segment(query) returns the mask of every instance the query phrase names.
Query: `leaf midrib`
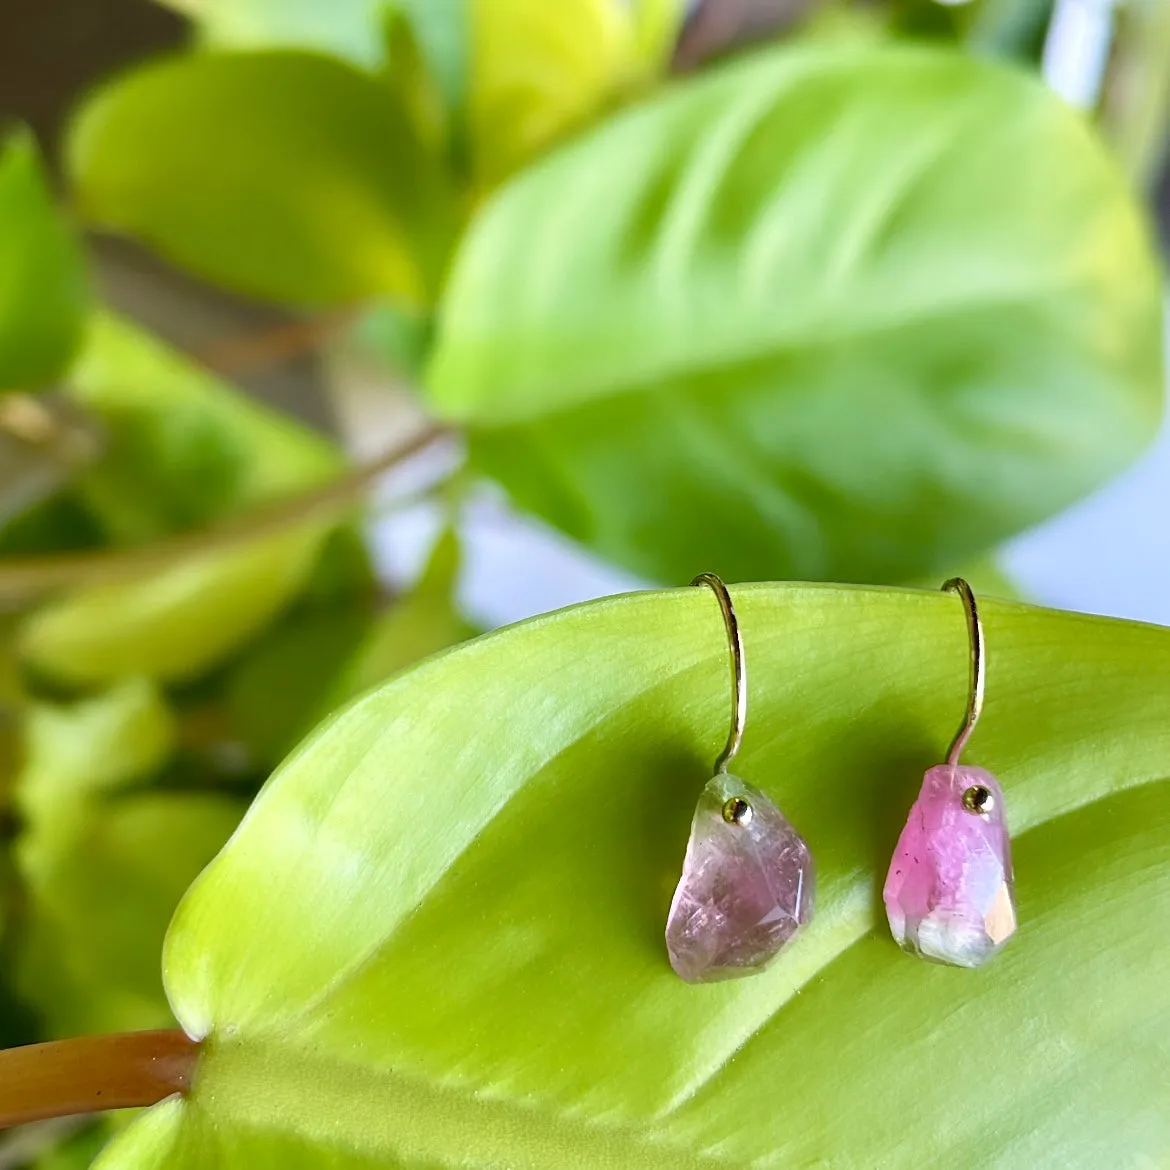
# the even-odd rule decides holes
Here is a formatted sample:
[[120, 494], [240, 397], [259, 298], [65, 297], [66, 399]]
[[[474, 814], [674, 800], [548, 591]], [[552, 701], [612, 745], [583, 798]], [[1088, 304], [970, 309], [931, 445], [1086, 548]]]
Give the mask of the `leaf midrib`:
[[[670, 380], [726, 380], [735, 370], [763, 363], [786, 354], [799, 353], [933, 323], [955, 315], [994, 310], [1020, 314], [1046, 297], [1063, 293], [1076, 286], [1075, 279], [1033, 281], [1018, 289], [988, 292], [985, 296], [950, 302], [939, 300], [917, 306], [917, 311], [877, 316], [842, 330], [829, 314], [820, 328], [792, 329], [784, 336], [771, 336], [762, 344], [744, 344], [699, 361], [675, 347], [663, 347], [667, 360], [653, 369], [645, 369], [627, 381], [598, 382], [574, 388], [562, 372], [556, 376], [560, 395], [550, 410], [548, 395], [526, 391], [519, 407], [499, 398], [492, 389], [480, 386], [474, 398], [446, 404], [443, 394], [429, 394], [440, 415], [485, 431], [500, 430], [556, 419], [609, 401], [651, 393]], [[480, 409], [490, 397], [491, 418], [481, 417]]]
[[[276, 1036], [211, 1041], [186, 1108], [203, 1111], [202, 1099], [209, 1099], [205, 1114], [217, 1133], [233, 1125], [250, 1132], [293, 1136], [321, 1146], [372, 1157], [394, 1156], [406, 1164], [436, 1164], [464, 1170], [470, 1165], [596, 1170], [601, 1167], [620, 1167], [624, 1170], [735, 1170], [744, 1162], [697, 1153], [676, 1139], [669, 1141], [636, 1118], [617, 1123], [549, 1110], [544, 1101], [510, 1098], [459, 1085], [448, 1087], [389, 1068], [373, 1074], [359, 1063], [307, 1048], [298, 1049], [297, 1076], [289, 1076], [289, 1046]], [[345, 1127], [345, 1119], [359, 1116], [367, 1123], [359, 1128]], [[523, 1149], [515, 1149], [515, 1134], [522, 1134]], [[288, 1126], [274, 1125], [274, 1118], [288, 1119]]]

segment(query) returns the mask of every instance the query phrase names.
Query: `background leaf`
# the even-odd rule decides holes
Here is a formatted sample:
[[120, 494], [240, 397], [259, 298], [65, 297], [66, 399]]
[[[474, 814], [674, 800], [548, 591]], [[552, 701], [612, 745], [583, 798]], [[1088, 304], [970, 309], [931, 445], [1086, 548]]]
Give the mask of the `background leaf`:
[[148, 792], [112, 801], [89, 803], [67, 819], [68, 831], [47, 826], [46, 838], [33, 829], [17, 848], [26, 868], [28, 924], [17, 971], [17, 985], [23, 997], [36, 1007], [50, 1036], [165, 1027], [172, 1023], [156, 959], [169, 920], [186, 887], [221, 847], [241, 818], [243, 802], [227, 796], [203, 793]]
[[439, 538], [423, 573], [409, 592], [390, 601], [385, 611], [376, 616], [345, 593], [328, 606], [305, 604], [269, 632], [239, 663], [230, 675], [226, 695], [233, 728], [259, 759], [271, 766], [279, 762], [314, 725], [336, 707], [416, 661], [472, 636], [474, 632], [458, 611], [453, 597], [459, 566], [459, 548], [455, 534], [449, 530]]
[[22, 893], [15, 942], [15, 985], [23, 1000], [35, 1007], [50, 1035], [166, 1026], [171, 1020], [155, 958], [167, 923], [185, 887], [231, 834], [243, 809], [240, 802], [215, 794], [131, 791], [153, 777], [169, 759], [175, 743], [175, 721], [161, 694], [147, 680], [127, 679], [106, 692], [73, 704], [32, 703], [24, 721], [24, 765], [14, 791], [23, 826], [14, 848]]
[[209, 47], [244, 49], [297, 48], [329, 52], [362, 67], [377, 68], [385, 63], [384, 25], [389, 11], [400, 11], [410, 19], [436, 78], [454, 106], [462, 89], [466, 53], [465, 0], [338, 0], [326, 6], [315, 0], [163, 0], [167, 5], [195, 20], [202, 42]]
[[[137, 328], [104, 313], [93, 321], [86, 347], [71, 376], [70, 393], [96, 420], [106, 440], [103, 456], [78, 477], [75, 492], [110, 540], [134, 544], [210, 522], [322, 484], [342, 470], [344, 458], [332, 444], [290, 419], [263, 408]], [[136, 674], [172, 681], [192, 679], [223, 660], [262, 629], [311, 584], [312, 573], [336, 523], [313, 521], [293, 531], [257, 536], [243, 545], [163, 559], [127, 581], [82, 588], [34, 611], [20, 631], [23, 660], [55, 680], [84, 685], [105, 684]], [[349, 591], [364, 553], [330, 556], [340, 591]]]
[[893, 581], [941, 571], [1060, 509], [1122, 467], [1153, 434], [1161, 406], [1162, 295], [1157, 265], [1141, 216], [1110, 158], [1079, 116], [1025, 74], [937, 49], [825, 47], [772, 50], [690, 81], [534, 167], [502, 190], [474, 225], [454, 268], [428, 378], [437, 410], [471, 428], [472, 460], [507, 488], [515, 500], [601, 553], [653, 580], [686, 580], [698, 564], [718, 564], [727, 576]]
[[413, 304], [427, 303], [435, 293], [455, 228], [455, 213], [446, 178], [389, 87], [345, 63], [307, 52], [202, 53], [150, 65], [119, 78], [90, 99], [72, 130], [68, 155], [82, 211], [95, 223], [140, 237], [175, 262], [209, 279], [252, 295], [297, 303], [327, 304], [386, 294]]
[[45, 821], [52, 829], [61, 827], [60, 807], [117, 789], [160, 768], [174, 747], [175, 729], [172, 714], [158, 689], [147, 678], [130, 677], [101, 694], [71, 704], [33, 703], [22, 720], [24, 761], [17, 787], [17, 798], [23, 816], [33, 821]]
[[155, 1107], [105, 1153], [101, 1170], [129, 1168], [460, 1166], [671, 1168], [828, 1164], [838, 1168], [930, 1164], [1092, 1167], [1159, 1162], [1170, 1150], [1163, 1075], [1170, 1055], [1170, 941], [1154, 908], [1169, 896], [1170, 630], [987, 601], [988, 705], [967, 757], [1001, 776], [1014, 832], [1021, 930], [1002, 956], [977, 974], [928, 964], [898, 952], [876, 901], [885, 866], [924, 769], [940, 760], [965, 704], [968, 650], [961, 606], [951, 594], [770, 584], [735, 588], [753, 678], [747, 736], [735, 769], [778, 801], [811, 844], [818, 862], [818, 913], [810, 928], [764, 976], [695, 988], [674, 977], [661, 934], [693, 807], [726, 730], [727, 652], [717, 608], [705, 590], [627, 595], [536, 619], [428, 661], [333, 717], [285, 763], [179, 909], [165, 948], [166, 985], [181, 1023], [207, 1042], [192, 1095]]
[[31, 133], [20, 131], [9, 136], [0, 151], [0, 389], [36, 389], [52, 381], [66, 367], [80, 341], [86, 294], [82, 257], [76, 240], [54, 205], [54, 200]]
[[327, 52], [358, 65], [373, 68], [383, 63], [384, 49], [381, 36], [381, 14], [388, 6], [388, 0], [335, 0], [325, 6], [317, 0], [162, 0], [166, 5], [190, 17], [196, 23], [202, 44], [214, 48], [250, 49], [295, 48]]
[[469, 62], [469, 22], [468, 7], [475, 0], [396, 0], [395, 7], [408, 18], [433, 75], [452, 110], [461, 109], [465, 103]]
[[454, 596], [460, 564], [460, 549], [455, 531], [447, 530], [440, 535], [422, 575], [409, 592], [394, 601], [387, 611], [372, 625], [315, 713], [318, 720], [348, 700], [417, 661], [473, 636], [475, 631], [459, 612]]
[[36, 1160], [31, 1170], [84, 1170], [91, 1166], [103, 1143], [108, 1132], [107, 1124], [98, 1122], [66, 1137], [64, 1141], [49, 1150]]
[[169, 681], [191, 679], [218, 662], [272, 620], [297, 595], [308, 578], [328, 530], [316, 522], [300, 530], [258, 539], [243, 547], [187, 556], [173, 565], [126, 582], [83, 587], [68, 597], [47, 603], [29, 616], [22, 628], [18, 642], [24, 662], [55, 680], [81, 685], [104, 684], [136, 673]]
[[270, 767], [279, 762], [324, 713], [323, 699], [358, 648], [372, 621], [368, 608], [343, 604], [327, 607], [299, 607], [267, 631], [231, 671], [224, 694], [233, 729], [255, 758]]
[[655, 70], [663, 70], [668, 67], [679, 35], [690, 7], [687, 0], [632, 0], [631, 8], [638, 51]]
[[471, 0], [473, 51], [469, 100], [473, 161], [479, 183], [489, 188], [572, 131], [579, 129], [664, 61], [654, 45], [661, 42], [663, 18], [656, 3], [627, 4], [611, 0], [565, 0], [553, 6], [542, 0]]
[[114, 542], [134, 543], [202, 524], [323, 483], [338, 473], [345, 464], [340, 452], [329, 442], [285, 416], [257, 404], [140, 329], [109, 314], [98, 315], [91, 325], [87, 344], [70, 377], [70, 396], [100, 422], [107, 445], [102, 459], [81, 477], [78, 490]]

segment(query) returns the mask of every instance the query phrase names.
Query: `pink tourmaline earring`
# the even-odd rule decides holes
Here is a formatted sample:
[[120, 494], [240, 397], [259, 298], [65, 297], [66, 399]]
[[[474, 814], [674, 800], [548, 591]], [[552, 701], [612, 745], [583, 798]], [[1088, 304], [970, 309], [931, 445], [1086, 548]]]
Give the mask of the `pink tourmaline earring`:
[[814, 864], [806, 843], [778, 809], [762, 792], [727, 771], [741, 744], [747, 713], [746, 661], [738, 623], [728, 590], [719, 576], [705, 572], [690, 584], [711, 587], [720, 603], [730, 645], [732, 685], [732, 725], [726, 746], [716, 763], [714, 777], [706, 784], [696, 807], [681, 876], [672, 901], [666, 925], [666, 942], [671, 965], [679, 976], [690, 983], [713, 982], [761, 972], [813, 913]]
[[1002, 790], [994, 775], [982, 769], [959, 764], [960, 756], [981, 714], [986, 683], [983, 629], [974, 595], [966, 581], [954, 577], [942, 589], [958, 593], [965, 606], [970, 642], [970, 683], [967, 715], [948, 753], [947, 763], [929, 769], [894, 852], [883, 895], [892, 934], [902, 948], [930, 960], [973, 969], [1000, 950], [1016, 928], [1012, 863]]

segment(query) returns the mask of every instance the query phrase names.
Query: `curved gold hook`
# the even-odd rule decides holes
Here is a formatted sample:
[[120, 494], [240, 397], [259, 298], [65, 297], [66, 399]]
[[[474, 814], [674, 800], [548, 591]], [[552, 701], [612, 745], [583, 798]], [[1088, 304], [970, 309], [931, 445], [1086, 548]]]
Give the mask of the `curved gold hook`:
[[718, 599], [725, 623], [729, 645], [732, 681], [732, 721], [726, 745], [715, 765], [715, 773], [724, 772], [740, 748], [747, 716], [747, 682], [746, 661], [741, 633], [730, 595], [725, 584], [719, 576], [713, 573], [702, 573], [692, 580], [691, 585], [707, 585], [712, 589]]
[[951, 745], [947, 758], [947, 764], [957, 765], [962, 752], [975, 728], [983, 708], [986, 677], [986, 661], [983, 628], [974, 594], [969, 585], [963, 578], [956, 577], [948, 580], [942, 586], [943, 590], [957, 593], [963, 602], [966, 613], [970, 645], [970, 660], [969, 693], [966, 717]]

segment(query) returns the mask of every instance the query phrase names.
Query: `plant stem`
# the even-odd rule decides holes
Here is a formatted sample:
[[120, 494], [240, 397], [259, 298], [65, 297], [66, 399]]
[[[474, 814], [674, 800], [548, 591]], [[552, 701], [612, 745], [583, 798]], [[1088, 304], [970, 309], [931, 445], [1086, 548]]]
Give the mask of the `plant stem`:
[[189, 1087], [199, 1046], [178, 1029], [70, 1039], [0, 1051], [0, 1127], [109, 1109], [148, 1106]]
[[9, 560], [0, 565], [0, 608], [30, 601], [40, 594], [55, 589], [125, 580], [162, 570], [186, 558], [220, 552], [321, 519], [331, 518], [353, 503], [387, 470], [453, 432], [448, 428], [433, 422], [366, 464], [325, 485], [197, 532], [167, 538], [145, 547]]
[[315, 349], [332, 336], [339, 334], [358, 320], [359, 314], [352, 308], [311, 319], [289, 321], [258, 333], [221, 341], [196, 352], [194, 356], [202, 364], [222, 375], [232, 376], [266, 369]]

